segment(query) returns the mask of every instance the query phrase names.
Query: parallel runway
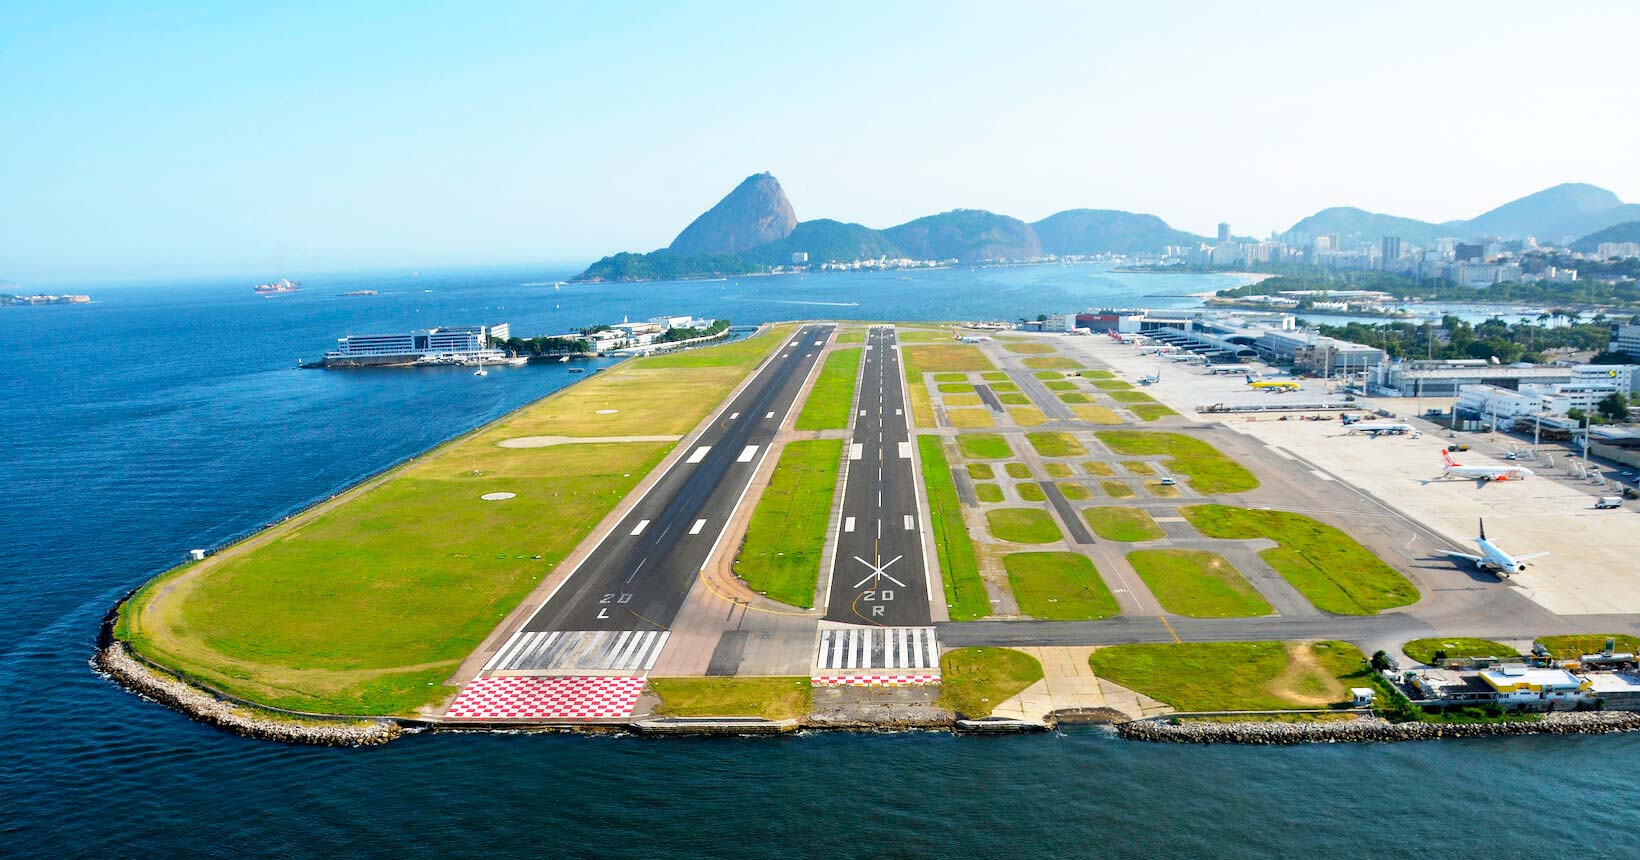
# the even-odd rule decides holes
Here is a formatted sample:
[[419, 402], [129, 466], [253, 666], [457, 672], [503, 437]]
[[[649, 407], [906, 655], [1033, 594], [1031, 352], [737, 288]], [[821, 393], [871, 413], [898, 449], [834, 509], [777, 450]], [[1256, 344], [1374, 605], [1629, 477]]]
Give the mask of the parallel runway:
[[490, 671], [539, 672], [582, 671], [645, 671], [664, 646], [664, 638], [746, 489], [835, 327], [829, 324], [802, 326], [704, 432], [684, 443], [688, 449], [485, 667]]
[[911, 449], [914, 441], [909, 431], [895, 331], [890, 327], [871, 327], [867, 337], [853, 436], [849, 447], [841, 525], [831, 568], [826, 620], [844, 623], [889, 626], [914, 626], [930, 624], [929, 585], [924, 557], [916, 475]]

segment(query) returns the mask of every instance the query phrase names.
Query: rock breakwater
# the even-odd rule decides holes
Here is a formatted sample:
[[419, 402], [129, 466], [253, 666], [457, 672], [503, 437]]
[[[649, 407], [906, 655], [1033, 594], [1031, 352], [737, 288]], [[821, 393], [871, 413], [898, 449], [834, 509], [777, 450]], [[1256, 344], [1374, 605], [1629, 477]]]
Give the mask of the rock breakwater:
[[385, 743], [401, 735], [404, 729], [397, 721], [386, 719], [333, 720], [280, 715], [226, 701], [174, 677], [157, 671], [132, 656], [121, 642], [112, 642], [99, 651], [93, 661], [94, 665], [128, 690], [182, 712], [196, 719], [248, 737], [285, 742], [335, 746], [359, 746]]
[[1512, 720], [1484, 723], [1391, 722], [1374, 716], [1335, 721], [1271, 721], [1141, 720], [1118, 725], [1118, 735], [1134, 740], [1186, 743], [1229, 743], [1259, 745], [1274, 745], [1324, 742], [1378, 742], [1543, 734], [1595, 734], [1640, 731], [1640, 713], [1606, 711], [1602, 712], [1555, 712], [1536, 720]]

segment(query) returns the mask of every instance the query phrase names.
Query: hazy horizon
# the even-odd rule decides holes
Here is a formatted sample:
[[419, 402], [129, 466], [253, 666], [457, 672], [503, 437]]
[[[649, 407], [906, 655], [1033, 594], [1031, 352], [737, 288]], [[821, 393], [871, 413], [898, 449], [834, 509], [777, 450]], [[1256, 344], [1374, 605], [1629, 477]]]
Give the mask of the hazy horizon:
[[25, 2], [0, 11], [0, 188], [0, 279], [30, 284], [494, 265], [574, 266], [620, 250], [654, 250], [748, 175], [766, 170], [780, 178], [800, 219], [831, 218], [883, 227], [954, 208], [982, 208], [1030, 221], [1073, 207], [1153, 213], [1178, 228], [1210, 236], [1220, 220], [1242, 235], [1266, 235], [1328, 206], [1346, 205], [1435, 222], [1472, 217], [1512, 199], [1564, 182], [1588, 182], [1640, 203], [1639, 123], [1628, 104], [1627, 36], [1640, 21], [1640, 9], [1620, 3], [1586, 3], [1545, 17], [1534, 4], [1388, 5], [1362, 10], [1273, 3], [1258, 13], [1188, 3], [1093, 9], [1041, 6], [1001, 19], [974, 5], [762, 9], [756, 18], [660, 5], [605, 10], [367, 4], [346, 8], [199, 10], [167, 2], [140, 9], [69, 10]]

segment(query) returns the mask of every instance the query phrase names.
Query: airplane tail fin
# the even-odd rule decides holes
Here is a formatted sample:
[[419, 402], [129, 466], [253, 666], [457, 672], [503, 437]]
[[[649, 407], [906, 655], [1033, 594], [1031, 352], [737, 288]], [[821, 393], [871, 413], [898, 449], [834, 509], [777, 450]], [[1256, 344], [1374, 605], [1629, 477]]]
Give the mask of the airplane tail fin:
[[1481, 518], [1478, 520], [1479, 524], [1479, 538], [1484, 541], [1486, 538], [1484, 527], [1484, 520], [1485, 519]]
[[1449, 467], [1459, 465], [1452, 458], [1449, 450], [1444, 448], [1443, 448], [1441, 452], [1444, 464]]

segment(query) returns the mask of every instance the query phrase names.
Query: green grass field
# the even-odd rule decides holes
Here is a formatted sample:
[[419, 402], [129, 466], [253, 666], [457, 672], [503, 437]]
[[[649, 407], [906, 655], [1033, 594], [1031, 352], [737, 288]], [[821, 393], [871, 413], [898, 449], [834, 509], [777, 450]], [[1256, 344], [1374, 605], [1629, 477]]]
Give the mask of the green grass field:
[[974, 487], [976, 498], [983, 503], [997, 503], [1004, 500], [1004, 495], [1000, 485], [993, 483], [975, 483]]
[[1125, 471], [1137, 476], [1152, 476], [1156, 474], [1154, 467], [1148, 461], [1124, 461], [1121, 465]]
[[1062, 392], [1071, 392], [1078, 391], [1078, 387], [1076, 383], [1063, 379], [1048, 381], [1043, 383], [1044, 387], [1051, 391]]
[[1148, 431], [1109, 430], [1096, 432], [1099, 440], [1116, 453], [1131, 456], [1165, 455], [1171, 458], [1170, 471], [1187, 476], [1197, 491], [1209, 494], [1243, 492], [1256, 488], [1259, 482], [1248, 470], [1231, 460], [1206, 442], [1183, 434]]
[[1180, 496], [1181, 494], [1177, 485], [1171, 485], [1163, 484], [1160, 480], [1144, 481], [1143, 486], [1154, 496], [1160, 498], [1175, 498]]
[[1032, 502], [1041, 502], [1046, 500], [1045, 492], [1036, 483], [1028, 482], [1022, 482], [1015, 485], [1015, 490], [1021, 500]]
[[1040, 456], [1048, 458], [1087, 456], [1087, 450], [1072, 434], [1061, 432], [1039, 432], [1027, 434], [1027, 439]]
[[1606, 638], [1614, 638], [1617, 652], [1640, 653], [1640, 639], [1634, 636], [1617, 634], [1584, 634], [1541, 637], [1535, 641], [1545, 646], [1554, 657], [1560, 659], [1574, 659], [1583, 654], [1595, 654], [1602, 652]]
[[1129, 562], [1165, 610], [1173, 614], [1201, 618], [1247, 617], [1269, 615], [1274, 609], [1247, 580], [1221, 556], [1211, 552], [1196, 550], [1158, 549], [1154, 550], [1136, 550], [1127, 554]]
[[997, 395], [998, 401], [1006, 406], [1029, 406], [1032, 402], [1027, 396], [1021, 393], [1002, 393]]
[[966, 459], [1006, 459], [1014, 454], [1007, 441], [999, 434], [964, 434], [957, 437], [958, 451]]
[[1157, 540], [1166, 536], [1165, 532], [1143, 508], [1125, 506], [1097, 506], [1083, 509], [1082, 515], [1096, 535], [1106, 540], [1124, 542]]
[[1034, 369], [1055, 370], [1073, 370], [1081, 367], [1081, 362], [1073, 359], [1061, 356], [1044, 356], [1023, 359], [1022, 362], [1025, 367]]
[[1043, 678], [1043, 671], [1039, 662], [1028, 654], [1008, 648], [973, 647], [949, 650], [941, 658], [941, 705], [965, 718], [977, 719], [990, 716], [994, 708]]
[[793, 441], [784, 446], [770, 482], [753, 513], [747, 534], [733, 565], [734, 572], [752, 589], [782, 603], [805, 608], [811, 607], [820, 569], [820, 562], [842, 454], [843, 439]]
[[990, 615], [991, 607], [979, 569], [973, 546], [963, 521], [953, 478], [940, 437], [926, 435], [916, 437], [930, 511], [929, 525], [935, 544], [949, 612], [953, 620], [972, 620]]
[[1081, 464], [1084, 471], [1090, 475], [1100, 477], [1111, 477], [1114, 473], [1112, 466], [1108, 463], [1101, 461], [1085, 461]]
[[1010, 378], [1006, 372], [994, 370], [981, 372], [981, 379], [990, 382], [1007, 382]]
[[1127, 498], [1135, 496], [1136, 492], [1125, 483], [1118, 481], [1106, 481], [1101, 483], [1101, 487], [1107, 495], [1113, 498]]
[[1046, 472], [1049, 477], [1058, 478], [1070, 478], [1074, 473], [1070, 465], [1062, 462], [1048, 462], [1043, 465]]
[[835, 350], [829, 354], [794, 425], [797, 430], [847, 429], [853, 404], [855, 385], [861, 361], [862, 349], [857, 346]]
[[1060, 482], [1056, 484], [1062, 495], [1068, 500], [1075, 501], [1085, 500], [1090, 497], [1090, 492], [1084, 485], [1074, 482]]
[[1027, 479], [1032, 477], [1032, 473], [1026, 464], [1019, 462], [1009, 462], [1004, 465], [1005, 472], [1010, 477], [1017, 479]]
[[1279, 547], [1262, 551], [1259, 555], [1318, 608], [1327, 612], [1349, 615], [1369, 615], [1385, 609], [1411, 604], [1418, 599], [1417, 589], [1398, 572], [1340, 530], [1299, 514], [1216, 505], [1183, 506], [1181, 512], [1199, 532], [1209, 537], [1229, 539], [1265, 538], [1279, 542]]
[[969, 477], [978, 480], [989, 480], [994, 478], [995, 474], [993, 465], [989, 463], [969, 463], [966, 466]]
[[1486, 639], [1455, 637], [1440, 637], [1413, 640], [1404, 644], [1401, 649], [1408, 657], [1421, 663], [1434, 664], [1437, 653], [1444, 653], [1446, 658], [1469, 657], [1510, 657], [1519, 656], [1517, 651], [1509, 646]]
[[[747, 373], [794, 329], [788, 325], [745, 340], [623, 363], [449, 442], [373, 481], [242, 541], [201, 562], [163, 573], [121, 606], [117, 634], [140, 655], [184, 677], [256, 703], [289, 709], [340, 714], [406, 714], [451, 694], [443, 682], [509, 612], [587, 536], [595, 525], [655, 467], [674, 443], [601, 443], [501, 449], [501, 440], [532, 435], [605, 436], [681, 434], [696, 426]], [[499, 490], [517, 494], [504, 502], [484, 502], [478, 496]]]
[[937, 384], [937, 390], [943, 394], [952, 394], [973, 393], [975, 389], [974, 385], [966, 382], [953, 382], [949, 383], [941, 383]]
[[1062, 539], [1059, 529], [1047, 512], [1034, 508], [999, 508], [986, 511], [986, 519], [992, 535], [999, 539], [1016, 543], [1033, 544], [1051, 543]]
[[1073, 404], [1087, 404], [1092, 402], [1091, 398], [1087, 395], [1079, 392], [1058, 393], [1058, 398], [1063, 402]]
[[989, 386], [994, 393], [1015, 393], [1019, 392], [1019, 388], [1017, 384], [1010, 381], [991, 382]]
[[1043, 380], [1065, 380], [1065, 374], [1061, 371], [1044, 370], [1042, 371], [1036, 371], [1033, 375], [1036, 379]]
[[1051, 344], [1028, 342], [1007, 343], [1005, 347], [1009, 352], [1019, 354], [1053, 354], [1056, 350]]
[[1167, 406], [1157, 403], [1147, 404], [1141, 403], [1136, 403], [1127, 407], [1142, 421], [1148, 422], [1163, 418], [1179, 414]]
[[1115, 374], [1109, 371], [1093, 369], [1082, 370], [1079, 375], [1090, 380], [1114, 378]]
[[1134, 390], [1114, 390], [1103, 392], [1116, 401], [1123, 404], [1152, 404], [1156, 403], [1155, 399], [1145, 392]]
[[1203, 643], [1122, 645], [1099, 648], [1089, 659], [1094, 674], [1186, 711], [1237, 710], [1276, 710], [1330, 707], [1348, 703], [1350, 686], [1365, 686], [1370, 673], [1363, 655], [1352, 645], [1340, 642], [1292, 643], [1266, 642]]
[[809, 712], [812, 705], [812, 686], [809, 677], [677, 677], [679, 678], [649, 678], [649, 687], [661, 700], [656, 712], [657, 716], [686, 717], [738, 716], [777, 720], [798, 718]]
[[840, 345], [845, 344], [863, 344], [865, 340], [865, 331], [861, 330], [853, 330], [839, 333], [835, 339], [835, 343]]
[[1096, 380], [1092, 383], [1098, 388], [1107, 391], [1123, 391], [1134, 388], [1131, 384], [1123, 381], [1112, 379], [1105, 379], [1101, 380]]
[[966, 382], [968, 377], [966, 373], [954, 372], [942, 372], [933, 374], [933, 378], [935, 382]]
[[1112, 617], [1120, 613], [1116, 599], [1100, 577], [1092, 561], [1081, 554], [1069, 552], [1027, 552], [1004, 555], [1003, 560], [1011, 588], [1022, 613], [1039, 619], [1061, 621], [1090, 620]]
[[942, 396], [941, 400], [944, 405], [949, 408], [956, 407], [978, 407], [983, 405], [982, 398], [977, 394], [962, 394], [947, 394]]

